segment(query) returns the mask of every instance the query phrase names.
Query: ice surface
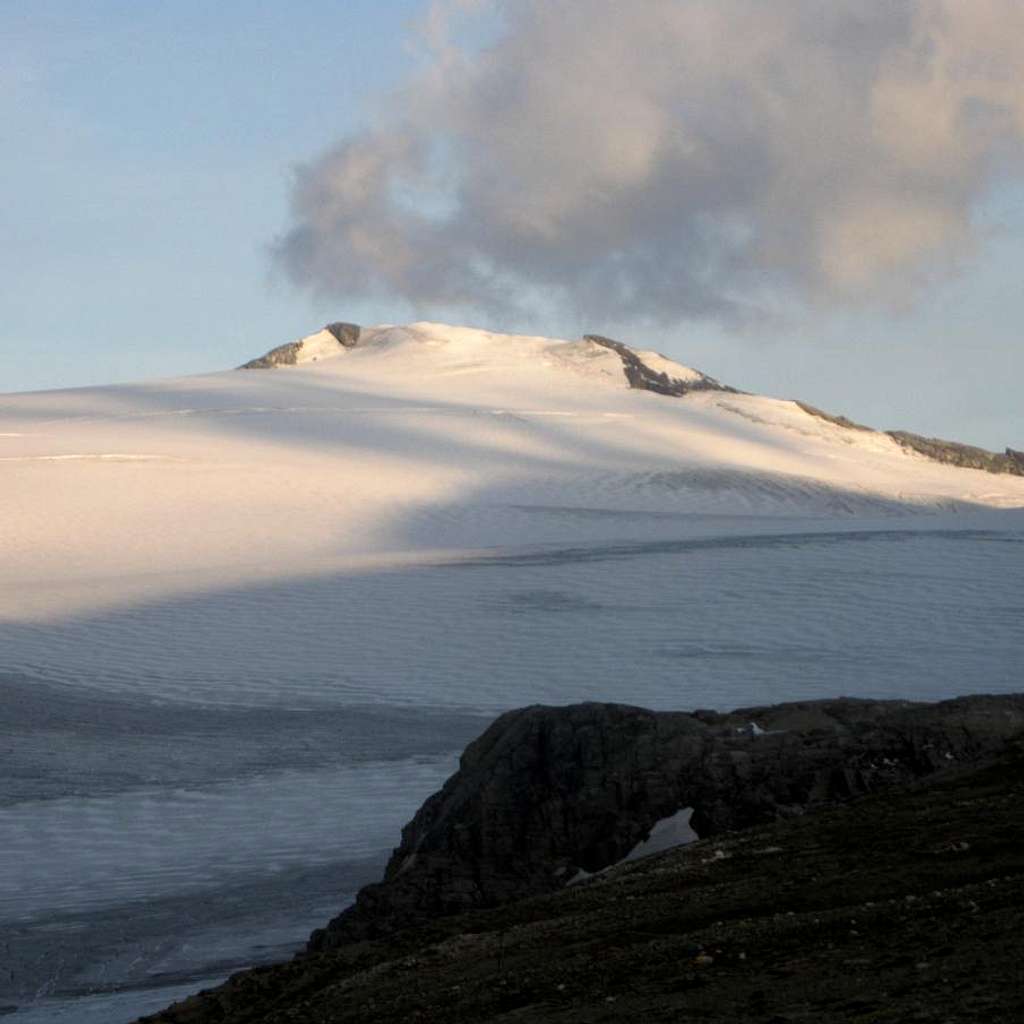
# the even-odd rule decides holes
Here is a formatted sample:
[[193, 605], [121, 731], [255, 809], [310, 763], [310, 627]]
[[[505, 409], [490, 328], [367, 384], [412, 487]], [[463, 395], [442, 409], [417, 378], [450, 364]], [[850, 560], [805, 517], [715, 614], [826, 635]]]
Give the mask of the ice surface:
[[0, 398], [0, 757], [0, 926], [9, 937], [0, 1001], [23, 1007], [12, 1019], [123, 1022], [241, 964], [286, 955], [380, 869], [404, 822], [453, 767], [457, 752], [501, 710], [526, 703], [606, 699], [664, 708], [727, 707], [842, 694], [932, 699], [973, 691], [1019, 690], [1024, 650], [1024, 480], [932, 464], [879, 435], [845, 430], [775, 398], [709, 393], [674, 399], [628, 389], [615, 353], [587, 344], [421, 324], [364, 330], [358, 347], [296, 367]]
[[655, 822], [647, 839], [640, 841], [621, 859], [595, 873], [579, 868], [569, 880], [567, 885], [574, 885], [593, 877], [604, 874], [621, 864], [640, 859], [700, 839], [690, 825], [693, 808], [686, 807]]
[[695, 841], [699, 838], [689, 824], [694, 808], [686, 807], [656, 822], [647, 839], [640, 842], [628, 853], [622, 862], [629, 862], [685, 844]]
[[[56, 911], [73, 913], [135, 899], [205, 889], [237, 878], [255, 865], [264, 873], [372, 856], [387, 848], [394, 838], [394, 814], [411, 817], [424, 797], [438, 787], [457, 767], [454, 756], [389, 763], [370, 762], [345, 768], [312, 772], [282, 770], [239, 783], [211, 783], [195, 788], [157, 788], [89, 798], [78, 797], [24, 802], [0, 810], [0, 834], [5, 838], [0, 854], [0, 919], [10, 922], [33, 920]], [[74, 850], [74, 872], [68, 872], [69, 848]], [[358, 829], [345, 827], [356, 820]]]

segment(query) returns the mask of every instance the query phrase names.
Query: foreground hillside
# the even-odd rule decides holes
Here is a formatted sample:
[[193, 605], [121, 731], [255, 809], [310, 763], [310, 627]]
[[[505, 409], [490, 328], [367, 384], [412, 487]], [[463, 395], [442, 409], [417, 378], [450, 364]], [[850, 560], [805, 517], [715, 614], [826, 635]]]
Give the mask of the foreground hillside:
[[583, 885], [493, 910], [446, 918], [383, 940], [362, 942], [236, 976], [227, 985], [147, 1019], [155, 1024], [266, 1024], [289, 1021], [359, 1024], [510, 1022], [714, 1021], [719, 1022], [1016, 1022], [1024, 1018], [1024, 970], [1019, 952], [1024, 916], [1024, 753], [1019, 744], [980, 767], [957, 769], [856, 801], [844, 808], [727, 834], [623, 866]]
[[567, 880], [615, 866], [672, 822], [686, 816], [687, 834], [704, 838], [807, 813], [993, 756], [1024, 735], [1024, 695], [969, 696], [936, 703], [834, 699], [738, 709], [724, 714], [705, 709], [686, 713], [593, 702], [559, 707], [532, 706], [501, 715], [461, 756], [459, 769], [404, 828], [380, 883], [363, 887], [353, 905], [313, 934], [309, 948], [316, 951], [383, 935], [426, 919], [563, 889]]

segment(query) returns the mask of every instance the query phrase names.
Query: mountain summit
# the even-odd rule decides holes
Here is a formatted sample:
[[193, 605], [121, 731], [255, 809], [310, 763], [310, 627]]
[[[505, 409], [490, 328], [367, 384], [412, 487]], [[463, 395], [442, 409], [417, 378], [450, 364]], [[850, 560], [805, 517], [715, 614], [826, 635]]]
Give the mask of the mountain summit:
[[[630, 388], [678, 398], [701, 390], [739, 394], [738, 390], [652, 350], [640, 350], [599, 334], [585, 334], [579, 342], [498, 334], [470, 328], [423, 322], [404, 327], [385, 326], [365, 329], [348, 322], [332, 322], [314, 334], [277, 347], [239, 368], [244, 369], [265, 369], [304, 364], [341, 355], [358, 345], [365, 349], [426, 345], [445, 350], [447, 358], [467, 352], [478, 358], [490, 352], [503, 360], [511, 356], [562, 367], [575, 373], [615, 379], [619, 371]], [[902, 447], [937, 462], [990, 472], [1024, 476], [1024, 452], [1007, 447], [1003, 453], [996, 453], [962, 443], [926, 437], [902, 430], [888, 430], [883, 433]], [[832, 415], [804, 402], [796, 401], [799, 410], [843, 428], [878, 433], [843, 416]]]
[[154, 382], [0, 397], [0, 471], [3, 475], [6, 595], [0, 616], [42, 616], [198, 589], [327, 572], [347, 566], [429, 559], [512, 544], [522, 548], [714, 530], [738, 516], [761, 516], [766, 529], [792, 529], [795, 516], [836, 524], [845, 518], [1024, 507], [1024, 457], [871, 430], [797, 402], [739, 392], [663, 355], [594, 334], [575, 341], [511, 335], [432, 323], [367, 327], [336, 322], [247, 364], [248, 369]]
[[506, 360], [510, 357], [555, 366], [580, 374], [616, 378], [619, 373], [630, 387], [676, 397], [700, 390], [735, 391], [699, 371], [678, 363], [655, 351], [639, 350], [601, 335], [587, 333], [579, 342], [536, 337], [499, 334], [472, 328], [422, 322], [403, 327], [385, 326], [364, 329], [352, 323], [334, 322], [313, 334], [275, 348], [264, 355], [246, 363], [239, 369], [263, 369], [299, 365], [339, 356], [356, 347], [366, 350], [427, 346], [443, 353], [444, 357]]

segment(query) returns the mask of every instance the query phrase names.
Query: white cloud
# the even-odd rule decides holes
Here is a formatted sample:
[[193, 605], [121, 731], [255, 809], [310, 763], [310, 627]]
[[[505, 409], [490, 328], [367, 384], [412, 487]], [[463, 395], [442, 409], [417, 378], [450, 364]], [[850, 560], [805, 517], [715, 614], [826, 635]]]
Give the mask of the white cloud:
[[[734, 316], [753, 294], [779, 293], [813, 304], [907, 301], [928, 274], [956, 264], [973, 250], [972, 211], [995, 179], [1020, 171], [1024, 120], [1024, 6], [1016, 0], [829, 0], [524, 0], [434, 4], [425, 23], [426, 65], [388, 105], [373, 129], [343, 141], [299, 171], [294, 194], [294, 223], [277, 247], [278, 258], [296, 283], [338, 297], [396, 296], [423, 310], [461, 305], [507, 310], [528, 294], [585, 308], [593, 315], [639, 316], [669, 322], [688, 316]], [[475, 52], [458, 47], [453, 26], [471, 10], [502, 19], [494, 44]]]

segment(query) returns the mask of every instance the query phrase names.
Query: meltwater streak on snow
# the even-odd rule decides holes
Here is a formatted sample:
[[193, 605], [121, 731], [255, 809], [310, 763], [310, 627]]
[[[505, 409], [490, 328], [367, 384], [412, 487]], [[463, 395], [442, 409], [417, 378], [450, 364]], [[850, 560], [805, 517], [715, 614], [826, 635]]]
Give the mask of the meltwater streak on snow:
[[[365, 331], [358, 347], [308, 366], [0, 399], [0, 743], [9, 758], [0, 791], [0, 916], [20, 939], [11, 978], [0, 977], [0, 1003], [36, 1004], [13, 1019], [119, 1023], [174, 997], [142, 989], [224, 974], [269, 946], [282, 956], [345, 901], [366, 872], [378, 869], [404, 821], [453, 765], [455, 753], [499, 710], [523, 703], [610, 699], [664, 708], [724, 707], [839, 694], [935, 698], [977, 690], [1017, 690], [1024, 653], [1024, 513], [983, 508], [1024, 506], [1024, 480], [934, 465], [878, 435], [843, 430], [788, 403], [756, 396], [700, 394], [680, 400], [627, 390], [616, 355], [597, 346], [420, 324]], [[692, 371], [659, 361], [658, 367], [685, 380]]]

